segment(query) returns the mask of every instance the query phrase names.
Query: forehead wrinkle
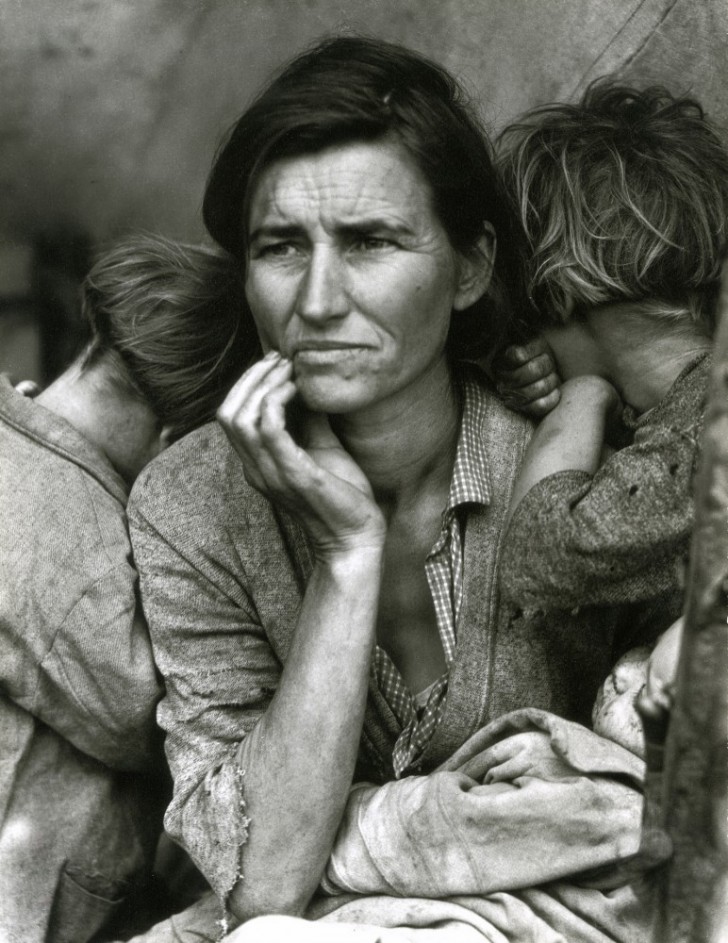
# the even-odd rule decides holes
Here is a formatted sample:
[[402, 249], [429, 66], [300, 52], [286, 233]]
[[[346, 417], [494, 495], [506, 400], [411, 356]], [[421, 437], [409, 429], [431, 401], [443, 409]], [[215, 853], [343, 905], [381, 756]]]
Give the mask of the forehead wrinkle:
[[[257, 229], [263, 221], [267, 225], [289, 225], [304, 226], [313, 222], [332, 232], [341, 228], [353, 228], [373, 220], [411, 229], [416, 228], [431, 201], [428, 187], [410, 161], [403, 161], [389, 149], [383, 152], [372, 173], [371, 163], [366, 167], [351, 155], [327, 152], [309, 157], [291, 158], [271, 167], [260, 182], [252, 203], [251, 224]], [[407, 171], [405, 175], [397, 174], [398, 186], [392, 187], [393, 171], [402, 169], [403, 164]]]

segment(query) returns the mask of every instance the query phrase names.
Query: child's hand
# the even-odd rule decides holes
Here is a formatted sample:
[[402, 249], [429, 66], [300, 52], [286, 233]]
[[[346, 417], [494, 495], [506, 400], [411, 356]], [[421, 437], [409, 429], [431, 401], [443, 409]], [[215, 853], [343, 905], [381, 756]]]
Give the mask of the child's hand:
[[498, 391], [505, 403], [511, 408], [535, 418], [543, 417], [555, 407], [560, 398], [560, 379], [557, 373], [554, 358], [546, 341], [540, 336], [524, 345], [513, 345], [500, 352], [492, 365]]
[[648, 663], [647, 680], [641, 700], [641, 709], [652, 707], [655, 711], [672, 709], [678, 662], [683, 632], [683, 618], [681, 617], [662, 634], [651, 654]]
[[651, 654], [648, 663], [646, 684], [637, 698], [635, 705], [642, 721], [647, 752], [648, 768], [655, 772], [663, 768], [665, 746], [671, 710], [673, 705], [675, 684], [683, 631], [683, 619], [679, 618], [668, 630], [663, 633]]
[[23, 380], [14, 385], [15, 391], [24, 396], [30, 398], [36, 397], [40, 392], [40, 387], [35, 381], [29, 380]]

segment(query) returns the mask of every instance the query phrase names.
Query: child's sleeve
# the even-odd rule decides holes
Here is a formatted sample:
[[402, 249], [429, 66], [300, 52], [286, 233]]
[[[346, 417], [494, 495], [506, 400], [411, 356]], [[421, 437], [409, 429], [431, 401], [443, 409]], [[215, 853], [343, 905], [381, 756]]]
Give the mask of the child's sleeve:
[[649, 421], [639, 428], [631, 445], [612, 455], [593, 476], [583, 471], [561, 471], [538, 482], [517, 505], [506, 534], [501, 569], [501, 588], [507, 599], [521, 607], [566, 608], [587, 605], [614, 605], [658, 598], [678, 585], [682, 562], [687, 555], [694, 517], [691, 483], [697, 459], [697, 446], [700, 422], [682, 428]]

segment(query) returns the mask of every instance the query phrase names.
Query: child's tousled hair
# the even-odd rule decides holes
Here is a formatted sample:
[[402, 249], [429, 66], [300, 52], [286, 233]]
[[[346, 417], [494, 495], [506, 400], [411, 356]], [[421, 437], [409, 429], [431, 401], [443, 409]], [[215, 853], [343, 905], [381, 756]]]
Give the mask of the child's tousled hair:
[[149, 404], [161, 424], [169, 426], [172, 441], [214, 417], [216, 409], [237, 378], [260, 351], [257, 335], [248, 331], [240, 310], [245, 303], [239, 263], [222, 250], [178, 243], [157, 235], [143, 234], [126, 239], [101, 256], [82, 284], [82, 308], [91, 330], [91, 340], [83, 355], [82, 368], [87, 369], [102, 360], [111, 367], [111, 381], [125, 393], [141, 397]]
[[528, 263], [528, 290], [538, 310], [530, 316], [541, 319], [533, 328], [566, 323], [570, 312], [607, 303], [636, 302], [654, 315], [695, 323], [702, 331], [712, 332], [721, 265], [728, 246], [728, 152], [697, 100], [675, 96], [661, 86], [638, 90], [606, 78], [590, 84], [579, 104], [552, 104], [536, 108], [505, 129], [499, 137], [499, 167], [520, 213], [532, 253]]

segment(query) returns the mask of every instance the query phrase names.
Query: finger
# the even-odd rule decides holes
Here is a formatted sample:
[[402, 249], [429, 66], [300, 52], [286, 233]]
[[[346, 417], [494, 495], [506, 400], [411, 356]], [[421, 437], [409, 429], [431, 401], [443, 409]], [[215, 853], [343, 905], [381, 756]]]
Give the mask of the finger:
[[217, 417], [221, 422], [225, 422], [236, 414], [244, 404], [249, 402], [252, 396], [279, 366], [284, 362], [277, 351], [271, 351], [246, 371], [231, 388], [218, 410]]
[[542, 418], [553, 410], [559, 404], [561, 397], [561, 393], [560, 388], [556, 388], [552, 392], [545, 396], [529, 403], [521, 410], [527, 415], [535, 419]]
[[291, 379], [286, 379], [278, 386], [271, 389], [262, 397], [259, 410], [259, 433], [262, 446], [266, 446], [281, 435], [291, 436], [287, 429], [286, 405], [295, 397], [297, 391], [295, 384]]
[[484, 784], [491, 784], [499, 782], [512, 781], [526, 774], [531, 767], [531, 763], [528, 757], [524, 754], [519, 754], [509, 758], [502, 763], [491, 768], [486, 774], [483, 779]]
[[555, 390], [560, 387], [560, 381], [554, 372], [550, 374], [522, 387], [518, 388], [517, 392], [529, 401], [535, 401], [545, 397]]
[[249, 381], [238, 387], [234, 396], [229, 395], [218, 411], [217, 418], [231, 438], [252, 441], [256, 439], [260, 422], [261, 407], [266, 397], [291, 381], [292, 375], [292, 366], [290, 361], [279, 358], [272, 365], [258, 374], [258, 382], [254, 385]]
[[32, 398], [38, 395], [40, 391], [40, 387], [35, 381], [29, 380], [25, 380], [18, 382], [15, 386], [15, 391], [26, 397]]
[[550, 352], [550, 348], [542, 336], [537, 336], [525, 344], [517, 345], [512, 345], [506, 348], [499, 359], [506, 368], [516, 368], [527, 363], [530, 360], [542, 354]]
[[535, 417], [540, 417], [550, 411], [559, 401], [561, 397], [560, 387], [549, 382], [538, 381], [538, 383], [521, 389], [515, 390], [498, 385], [497, 389], [503, 401], [509, 408], [521, 411]]
[[498, 376], [499, 382], [515, 388], [520, 388], [550, 377], [555, 378], [558, 383], [558, 377], [554, 361], [548, 353], [541, 353], [523, 365], [508, 371], [499, 371]]
[[247, 375], [245, 384], [239, 384], [236, 393], [239, 400], [229, 398], [218, 412], [217, 418], [233, 447], [243, 462], [247, 480], [256, 488], [263, 491], [274, 470], [266, 449], [260, 442], [261, 407], [266, 398], [272, 395], [271, 410], [276, 397], [285, 389], [284, 398], [292, 396], [295, 390], [291, 391], [291, 364], [278, 358], [270, 360], [252, 375], [254, 380], [256, 376], [260, 382], [251, 389], [250, 384], [251, 377]]

